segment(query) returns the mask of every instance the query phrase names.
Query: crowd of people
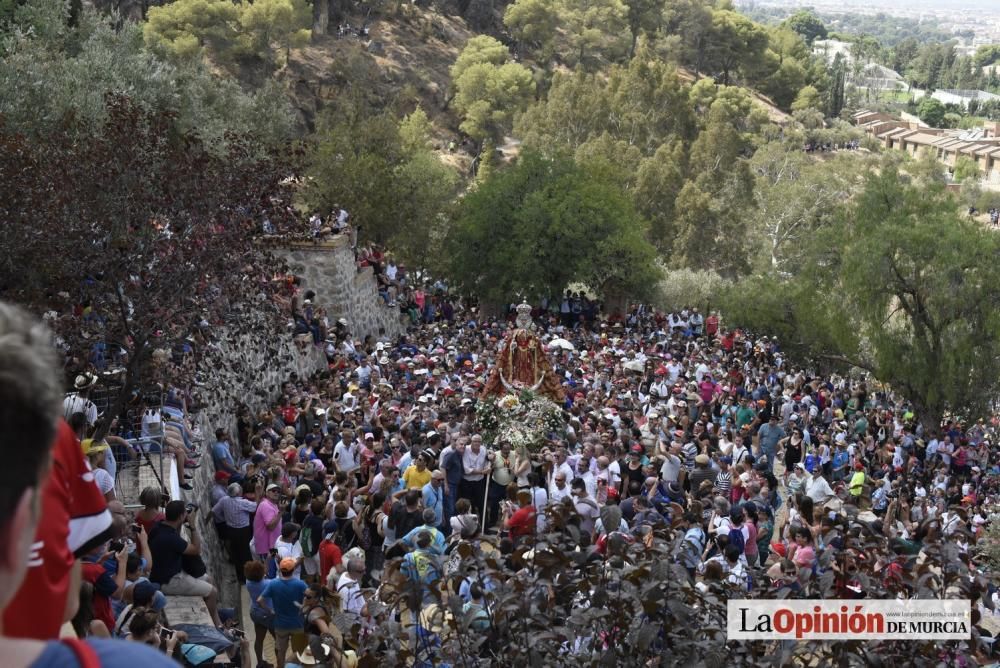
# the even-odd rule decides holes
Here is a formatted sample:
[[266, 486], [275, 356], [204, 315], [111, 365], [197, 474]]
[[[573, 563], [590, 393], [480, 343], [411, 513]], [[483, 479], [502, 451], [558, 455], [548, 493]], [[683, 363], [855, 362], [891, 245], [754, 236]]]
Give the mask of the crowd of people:
[[[414, 665], [449, 664], [440, 639], [457, 620], [441, 612], [459, 602], [465, 631], [489, 640], [504, 621], [495, 596], [554, 535], [596, 555], [605, 568], [624, 569], [629, 550], [665, 549], [698, 589], [734, 596], [911, 597], [927, 594], [925, 581], [913, 576], [920, 565], [946, 569], [931, 556], [953, 551], [967, 586], [935, 593], [973, 599], [977, 652], [992, 656], [990, 624], [998, 603], [993, 574], [979, 549], [998, 499], [995, 419], [951, 417], [932, 425], [898, 395], [868, 379], [820, 373], [787, 360], [778, 341], [725, 327], [717, 313], [688, 308], [669, 313], [638, 305], [608, 314], [583, 294], [569, 292], [532, 309], [533, 324], [547, 350], [562, 387], [562, 424], [532, 448], [487, 440], [475, 417], [482, 390], [514, 312], [493, 319], [447, 295], [444, 285], [405, 288], [444, 308], [422, 309], [403, 337], [356, 339], [343, 322], [308, 337], [327, 354], [328, 368], [310, 377], [291, 376], [261, 409], [242, 408], [204, 440], [189, 418], [187, 390], [176, 387], [143, 415], [143, 434], [159, 433], [187, 471], [211, 460], [215, 468], [210, 507], [199, 510], [150, 487], [142, 492], [142, 510], [129, 514], [109, 494], [100, 472], [115, 464], [106, 440], [87, 438], [93, 420], [85, 375], [62, 405], [60, 428], [75, 466], [97, 470], [80, 511], [93, 535], [72, 549], [82, 566], [83, 587], [70, 618], [80, 638], [121, 636], [170, 654], [193, 646], [181, 632], [162, 628], [159, 614], [170, 595], [200, 596], [230, 646], [228, 657], [246, 666], [353, 665], [367, 655], [381, 661], [390, 649], [378, 631], [392, 621], [406, 628]], [[209, 513], [249, 602], [253, 629], [234, 630], [238, 623], [220, 601], [201, 556], [198, 513]], [[31, 504], [9, 495], [10, 565], [33, 525]], [[302, 318], [316, 298], [292, 281], [287, 302], [293, 318]], [[41, 432], [9, 440], [43, 446], [53, 439]], [[489, 641], [477, 645], [476, 656], [490, 658], [503, 650]], [[487, 574], [480, 568], [483, 555], [492, 555], [496, 567]], [[13, 571], [3, 591], [18, 591]], [[273, 663], [264, 646], [273, 637]], [[578, 641], [569, 652], [589, 651]]]
[[[826, 574], [833, 574], [832, 597], [916, 596], [913, 569], [944, 543], [956, 549], [972, 578], [988, 571], [976, 549], [996, 500], [995, 422], [953, 418], [929, 427], [904, 399], [870, 381], [815, 373], [786, 360], [778, 341], [724, 328], [717, 313], [701, 314], [694, 308], [664, 314], [641, 306], [606, 317], [583, 295], [569, 293], [532, 311], [543, 342], [558, 338], [573, 343], [549, 351], [565, 393], [564, 426], [533, 450], [485, 440], [475, 420], [481, 389], [509, 324], [457, 307], [450, 318], [441, 313], [397, 340], [354, 340], [345, 328], [325, 345], [330, 368], [314, 377], [289, 379], [268, 408], [243, 416], [234, 435], [220, 428], [211, 452], [218, 472], [213, 519], [228, 540], [230, 556], [253, 601], [257, 663], [264, 666], [263, 635], [274, 635], [278, 667], [286, 665], [287, 647], [301, 653], [311, 636], [320, 638], [333, 666], [375, 649], [360, 641], [388, 615], [381, 592], [397, 577], [422, 591], [413, 626], [423, 630], [419, 617], [445, 593], [460, 596], [482, 631], [492, 624], [491, 577], [446, 579], [463, 568], [455, 546], [466, 543], [504, 556], [514, 578], [519, 550], [571, 525], [581, 546], [595, 545], [608, 557], [608, 544], [684, 537], [673, 545], [673, 557], [702, 589], [720, 582], [736, 596], [759, 595], [759, 586], [817, 596]], [[877, 538], [882, 551], [861, 548]]]

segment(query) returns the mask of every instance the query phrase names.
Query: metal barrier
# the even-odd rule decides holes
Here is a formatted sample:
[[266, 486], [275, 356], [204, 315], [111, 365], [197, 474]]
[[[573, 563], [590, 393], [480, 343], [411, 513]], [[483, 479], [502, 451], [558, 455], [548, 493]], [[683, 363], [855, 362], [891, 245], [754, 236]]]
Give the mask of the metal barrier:
[[[168, 479], [172, 457], [165, 453], [163, 421], [147, 423], [144, 430], [142, 411], [128, 411], [125, 416], [122, 432], [131, 437], [125, 439], [131, 447], [127, 450], [120, 446], [115, 449], [115, 455], [119, 464], [115, 482], [116, 497], [130, 508], [142, 507], [138, 500], [143, 489], [153, 487], [163, 492], [170, 493], [171, 485]], [[158, 411], [160, 406], [147, 406]], [[158, 403], [162, 406], [162, 395]]]
[[[140, 508], [139, 497], [144, 488], [153, 487], [161, 491], [170, 492], [170, 483], [168, 479], [171, 456], [163, 451], [162, 436], [155, 438], [136, 438], [127, 440], [131, 447], [131, 452], [126, 453], [123, 448], [117, 448], [115, 453], [118, 464], [115, 486], [116, 497], [129, 508]], [[118, 449], [122, 451], [119, 457]]]

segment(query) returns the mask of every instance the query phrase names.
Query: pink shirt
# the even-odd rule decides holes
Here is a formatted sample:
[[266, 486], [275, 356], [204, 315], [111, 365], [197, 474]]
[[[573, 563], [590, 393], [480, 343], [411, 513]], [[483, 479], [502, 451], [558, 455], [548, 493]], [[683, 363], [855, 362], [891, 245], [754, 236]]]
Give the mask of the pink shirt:
[[811, 568], [816, 557], [814, 548], [810, 545], [806, 545], [797, 548], [797, 549], [792, 560], [797, 566], [805, 568]]
[[264, 499], [259, 505], [255, 515], [253, 527], [255, 550], [256, 554], [267, 554], [275, 546], [276, 540], [280, 537], [282, 526], [280, 519], [275, 525], [273, 529], [267, 529], [267, 524], [274, 521], [275, 517], [280, 517], [280, 509], [269, 499]]

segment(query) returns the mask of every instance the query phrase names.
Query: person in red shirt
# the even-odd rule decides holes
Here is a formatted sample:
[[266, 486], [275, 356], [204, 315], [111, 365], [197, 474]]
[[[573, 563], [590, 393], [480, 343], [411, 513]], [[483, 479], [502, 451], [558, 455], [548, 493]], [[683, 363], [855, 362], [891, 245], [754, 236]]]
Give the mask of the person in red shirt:
[[526, 490], [520, 490], [517, 495], [519, 508], [511, 513], [505, 520], [504, 527], [509, 531], [511, 540], [517, 543], [519, 539], [525, 536], [533, 534], [536, 528], [536, 509], [532, 504], [532, 496], [530, 492]]
[[78, 440], [65, 420], [59, 419], [53, 449], [53, 460], [42, 491], [41, 512], [26, 576], [16, 594], [3, 613], [3, 626], [5, 635], [22, 638], [49, 639], [58, 637], [62, 623], [74, 616], [79, 599], [77, 594], [80, 572], [76, 559], [86, 554], [109, 539], [112, 532], [112, 516], [85, 460]]
[[[84, 560], [82, 567], [82, 578], [84, 582], [89, 582], [94, 588], [92, 607], [95, 620], [103, 622], [109, 631], [113, 629], [115, 620], [110, 599], [120, 597], [125, 585], [128, 553], [128, 546], [124, 544], [118, 552], [103, 552], [103, 545], [98, 547], [94, 556], [98, 557], [96, 561]], [[116, 561], [114, 575], [109, 571], [104, 562], [112, 556]]]
[[705, 321], [705, 331], [707, 336], [714, 339], [719, 330], [719, 319], [718, 314], [714, 311], [712, 311]]
[[[68, 508], [61, 530], [62, 542], [53, 544], [69, 554], [56, 571], [50, 571], [49, 546], [36, 540], [39, 535], [50, 535], [40, 531], [41, 522], [52, 520], [42, 516], [49, 500], [43, 498], [53, 467], [61, 465], [52, 454], [60, 430], [61, 401], [60, 368], [50, 331], [18, 307], [0, 301], [0, 435], [0, 458], [3, 462], [0, 472], [0, 606], [10, 619], [10, 605], [21, 588], [29, 569], [59, 573], [59, 581], [71, 579], [73, 550], [65, 547], [81, 535], [85, 522], [72, 525]], [[40, 641], [35, 638], [10, 637], [9, 628], [0, 628], [0, 663], [6, 668], [88, 668], [99, 666], [106, 668], [177, 668], [170, 658], [143, 644], [95, 638]], [[39, 589], [32, 608], [39, 616], [24, 612], [18, 614], [29, 624], [48, 623], [50, 607], [57, 630], [65, 612], [68, 587], [62, 590], [62, 598], [53, 595], [51, 584], [56, 581], [46, 577], [46, 586]], [[78, 444], [71, 443], [76, 457], [83, 457]], [[69, 598], [79, 599], [78, 582], [77, 587]]]
[[342, 560], [342, 551], [336, 544], [333, 539], [337, 530], [337, 523], [334, 519], [325, 523], [323, 527], [323, 532], [324, 538], [320, 543], [318, 552], [320, 563], [320, 581], [325, 582], [327, 577], [332, 569], [341, 564]]

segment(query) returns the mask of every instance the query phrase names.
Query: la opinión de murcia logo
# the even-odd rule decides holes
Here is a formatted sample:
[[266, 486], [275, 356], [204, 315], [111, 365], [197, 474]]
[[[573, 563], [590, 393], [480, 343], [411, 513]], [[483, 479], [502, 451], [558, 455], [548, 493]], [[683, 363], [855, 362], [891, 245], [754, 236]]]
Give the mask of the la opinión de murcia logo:
[[777, 639], [835, 640], [840, 639], [898, 639], [903, 637], [915, 639], [968, 639], [971, 634], [971, 607], [969, 601], [913, 600], [858, 601], [854, 600], [819, 600], [783, 601], [732, 600], [728, 602], [727, 619], [727, 635], [730, 640]]

